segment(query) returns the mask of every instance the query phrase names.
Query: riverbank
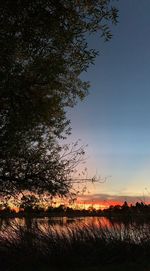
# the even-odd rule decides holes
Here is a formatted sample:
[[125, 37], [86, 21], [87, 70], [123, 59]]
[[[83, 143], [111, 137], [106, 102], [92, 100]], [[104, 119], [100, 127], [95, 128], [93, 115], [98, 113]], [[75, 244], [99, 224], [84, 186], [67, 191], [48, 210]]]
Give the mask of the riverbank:
[[[115, 264], [96, 265], [92, 266], [87, 266], [85, 262], [85, 265], [81, 267], [80, 266], [76, 267], [72, 266], [59, 267], [57, 268], [53, 266], [51, 266], [45, 267], [47, 266], [36, 267], [36, 269], [32, 268], [33, 267], [26, 269], [22, 269], [20, 270], [27, 271], [65, 271], [121, 271], [134, 271], [132, 270], [141, 271], [149, 271], [150, 269], [150, 263], [146, 263], [142, 262], [141, 263], [129, 262], [123, 263]], [[1, 270], [4, 271], [6, 270]]]
[[81, 271], [95, 271], [99, 270], [104, 271], [119, 271], [130, 270], [134, 270], [133, 267], [140, 271], [148, 271], [150, 255], [150, 225], [142, 226], [132, 224], [130, 225], [117, 225], [110, 228], [106, 226], [102, 226], [101, 222], [94, 224], [92, 223], [87, 225], [83, 223], [74, 225], [68, 225], [64, 228], [55, 227], [51, 225], [45, 227], [39, 227], [36, 223], [30, 228], [26, 226], [21, 226], [16, 224], [12, 225], [8, 231], [0, 235], [0, 264], [1, 270], [14, 271], [50, 271]]
[[[64, 269], [60, 268], [56, 269], [55, 267], [47, 267], [43, 269], [43, 267], [35, 270], [38, 271], [121, 271], [134, 271], [132, 270], [141, 271], [149, 271], [150, 269], [150, 264], [148, 263], [136, 263], [130, 262], [124, 263], [125, 262], [118, 264], [108, 264], [104, 265], [90, 266], [91, 267], [85, 265], [84, 267], [74, 267], [72, 266], [71, 268], [67, 266]], [[26, 271], [34, 271], [34, 269], [30, 269], [32, 270], [23, 270]]]

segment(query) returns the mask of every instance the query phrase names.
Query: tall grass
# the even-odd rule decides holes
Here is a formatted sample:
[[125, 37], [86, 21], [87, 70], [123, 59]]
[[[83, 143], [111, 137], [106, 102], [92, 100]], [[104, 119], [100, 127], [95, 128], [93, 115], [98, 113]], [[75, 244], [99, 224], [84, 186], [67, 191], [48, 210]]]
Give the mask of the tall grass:
[[99, 220], [96, 225], [94, 224], [77, 223], [72, 226], [66, 226], [60, 229], [60, 227], [50, 225], [48, 226], [42, 227], [36, 224], [31, 227], [20, 226], [16, 223], [12, 224], [6, 232], [1, 232], [0, 237], [0, 270], [4, 271], [15, 270], [44, 270], [45, 267], [58, 268], [58, 270], [66, 269], [66, 266], [78, 266], [101, 265], [110, 263], [132, 261], [148, 261], [150, 256], [150, 228], [148, 224], [136, 226], [133, 222], [127, 225], [121, 224], [114, 224], [111, 228], [106, 226], [104, 227]]

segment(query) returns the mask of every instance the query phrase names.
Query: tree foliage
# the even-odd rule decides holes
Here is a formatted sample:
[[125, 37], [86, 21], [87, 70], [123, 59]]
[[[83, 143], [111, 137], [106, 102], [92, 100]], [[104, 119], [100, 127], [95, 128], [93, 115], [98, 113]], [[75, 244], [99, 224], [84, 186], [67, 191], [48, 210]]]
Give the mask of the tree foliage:
[[[80, 76], [83, 71], [86, 71], [89, 66], [94, 60], [97, 53], [94, 49], [89, 49], [87, 41], [87, 35], [97, 32], [106, 40], [111, 39], [110, 23], [117, 23], [117, 12], [116, 8], [112, 7], [110, 0], [56, 0], [1, 0], [0, 5], [0, 23], [1, 31], [0, 44], [1, 48], [0, 61], [0, 76], [1, 80], [0, 91], [0, 139], [1, 143], [0, 152], [0, 186], [7, 186], [7, 180], [10, 179], [9, 184], [11, 188], [15, 187], [16, 179], [12, 176], [16, 175], [18, 182], [18, 186], [25, 188], [30, 187], [31, 178], [22, 177], [25, 173], [26, 169], [30, 170], [33, 183], [37, 182], [40, 188], [47, 182], [47, 176], [49, 176], [52, 185], [51, 192], [53, 195], [53, 175], [60, 180], [60, 167], [62, 171], [61, 176], [61, 185], [64, 179], [62, 175], [64, 169], [59, 159], [59, 153], [56, 139], [62, 137], [70, 132], [69, 120], [66, 117], [66, 108], [75, 105], [79, 99], [83, 99], [87, 94], [89, 83], [81, 80]], [[45, 168], [43, 174], [35, 177], [35, 171], [38, 172], [39, 162], [41, 169], [44, 162]], [[43, 138], [48, 136], [49, 146], [43, 146]], [[51, 164], [50, 169], [47, 169], [47, 159]], [[58, 179], [55, 188], [60, 189]], [[52, 172], [46, 176], [44, 172]], [[32, 147], [37, 144], [39, 149]], [[50, 150], [50, 154], [47, 154], [47, 150]], [[32, 164], [28, 162], [32, 159]], [[62, 186], [62, 191], [66, 187]]]
[[44, 193], [48, 193], [52, 196], [60, 196], [72, 194], [73, 192], [72, 188], [73, 184], [72, 178], [72, 174], [77, 166], [83, 161], [84, 151], [81, 146], [78, 146], [77, 143], [69, 145], [60, 146], [55, 142], [46, 138], [44, 138], [43, 142], [32, 145], [30, 149], [22, 149], [17, 156], [10, 156], [1, 161], [0, 168], [0, 189], [1, 195], [9, 195], [14, 194], [18, 195], [24, 191], [30, 191], [40, 195]]
[[14, 130], [14, 125], [19, 132], [22, 129], [33, 128], [40, 124], [51, 128], [51, 132], [60, 136], [68, 123], [65, 116], [65, 107], [72, 106], [77, 102], [78, 98], [83, 99], [87, 93], [88, 84], [80, 79], [80, 74], [88, 68], [89, 64], [93, 62], [96, 53], [93, 49], [89, 49], [86, 39], [86, 35], [98, 31], [108, 41], [111, 37], [111, 33], [108, 26], [110, 22], [116, 23], [117, 19], [117, 10], [110, 6], [110, 0], [100, 0], [96, 1], [90, 0], [83, 1], [71, 0], [60, 0], [56, 1], [52, 0], [28, 0], [24, 1], [18, 0], [2, 0], [0, 4], [1, 24], [1, 68], [0, 79], [1, 77], [1, 89], [0, 93], [1, 107], [1, 116], [2, 126], [7, 125], [7, 130], [0, 134], [6, 136], [6, 131], [10, 133]]

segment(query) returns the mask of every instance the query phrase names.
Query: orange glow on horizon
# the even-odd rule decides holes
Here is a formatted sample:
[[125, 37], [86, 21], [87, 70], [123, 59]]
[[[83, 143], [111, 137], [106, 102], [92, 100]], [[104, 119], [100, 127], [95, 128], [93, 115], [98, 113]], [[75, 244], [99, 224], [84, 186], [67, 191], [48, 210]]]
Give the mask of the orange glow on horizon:
[[124, 202], [114, 201], [106, 201], [108, 202], [101, 201], [97, 201], [95, 202], [91, 201], [87, 201], [85, 202], [80, 200], [78, 201], [77, 199], [77, 203], [76, 201], [75, 206], [80, 208], [81, 209], [87, 209], [91, 207], [92, 207], [97, 210], [99, 209], [104, 210], [102, 209], [109, 208], [111, 206], [120, 205], [120, 207], [123, 203]]
[[[37, 206], [41, 207], [46, 210], [49, 207], [57, 208], [62, 205], [63, 207], [64, 205], [64, 209], [68, 207], [74, 209], [78, 210], [76, 209], [83, 210], [81, 209], [92, 210], [92, 209], [101, 210], [106, 209], [110, 207], [111, 206], [118, 206], [116, 205], [122, 206], [125, 200], [125, 198], [123, 199], [117, 199], [117, 197], [113, 196], [108, 199], [107, 197], [102, 197], [102, 199], [94, 199], [94, 197], [90, 196], [89, 197], [85, 195], [85, 196], [81, 197], [83, 196], [78, 197], [78, 199], [71, 203], [69, 198], [55, 198], [51, 201], [47, 200], [47, 202], [41, 203], [43, 202], [39, 202], [39, 203]], [[127, 202], [130, 207], [131, 204], [135, 206], [136, 202], [142, 202], [136, 197], [130, 197], [129, 201], [128, 199]], [[10, 203], [8, 204], [11, 209], [17, 213], [20, 211], [20, 208], [16, 206], [15, 207], [15, 203]], [[150, 202], [148, 198], [147, 199], [146, 203], [145, 201], [144, 203], [148, 205]]]
[[[115, 201], [107, 200], [106, 202], [104, 201], [89, 201], [77, 200], [76, 205], [75, 203], [75, 207], [77, 207], [81, 209], [87, 209], [91, 207], [96, 210], [101, 209], [101, 210], [109, 208], [111, 206], [118, 206], [116, 205], [122, 206], [124, 202], [125, 201]], [[131, 202], [127, 202], [128, 204], [128, 206], [133, 205], [135, 205], [135, 203]], [[147, 205], [150, 204], [150, 202], [146, 202]], [[140, 202], [139, 200], [138, 202]]]

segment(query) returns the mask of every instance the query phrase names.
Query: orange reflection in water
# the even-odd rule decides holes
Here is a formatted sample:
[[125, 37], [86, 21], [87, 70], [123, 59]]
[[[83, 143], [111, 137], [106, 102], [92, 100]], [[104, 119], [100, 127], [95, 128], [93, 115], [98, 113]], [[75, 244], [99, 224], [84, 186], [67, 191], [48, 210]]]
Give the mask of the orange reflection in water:
[[46, 234], [51, 232], [59, 234], [65, 234], [69, 233], [70, 230], [76, 231], [81, 230], [87, 227], [90, 229], [99, 228], [109, 228], [109, 230], [112, 226], [110, 220], [104, 217], [79, 217], [75, 218], [61, 217], [52, 217], [50, 218], [46, 217], [44, 218], [35, 218], [31, 219], [25, 218], [0, 219], [0, 236], [4, 238], [17, 238], [18, 234], [20, 230], [25, 228], [34, 230], [38, 229], [44, 233]]

